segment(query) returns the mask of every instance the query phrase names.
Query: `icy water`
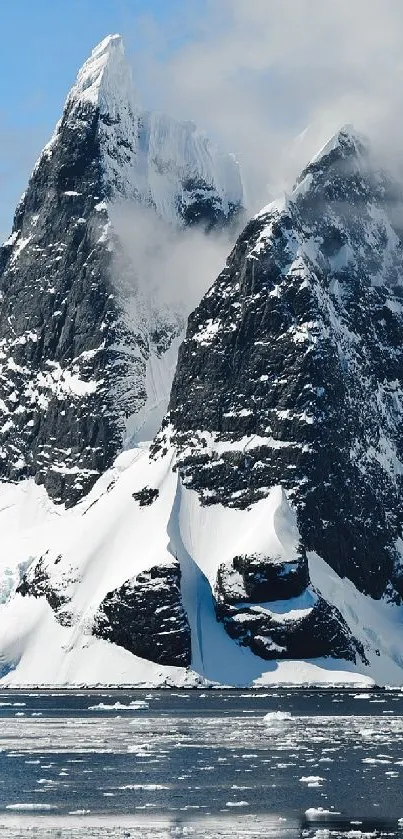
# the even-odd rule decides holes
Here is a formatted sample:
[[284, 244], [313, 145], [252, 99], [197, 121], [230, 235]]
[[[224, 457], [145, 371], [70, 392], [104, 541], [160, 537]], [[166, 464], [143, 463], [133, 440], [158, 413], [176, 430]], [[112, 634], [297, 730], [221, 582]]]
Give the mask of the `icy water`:
[[33, 692], [0, 692], [0, 838], [32, 837], [71, 839], [102, 837], [150, 839], [214, 837], [275, 837], [317, 839], [387, 836], [403, 838], [403, 693], [383, 692], [375, 693], [295, 690], [262, 692], [214, 691], [171, 691]]

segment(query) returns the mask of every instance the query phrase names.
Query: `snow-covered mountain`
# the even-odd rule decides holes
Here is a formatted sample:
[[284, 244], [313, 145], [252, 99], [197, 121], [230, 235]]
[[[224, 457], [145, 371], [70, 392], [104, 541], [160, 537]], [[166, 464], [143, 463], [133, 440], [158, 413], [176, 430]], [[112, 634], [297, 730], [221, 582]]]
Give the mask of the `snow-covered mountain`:
[[[402, 513], [403, 435], [403, 308], [402, 193], [398, 185], [372, 163], [368, 145], [351, 127], [345, 127], [315, 157], [301, 175], [291, 195], [267, 207], [247, 225], [229, 259], [226, 268], [190, 318], [185, 342], [181, 348], [165, 428], [152, 446], [157, 455], [160, 446], [174, 445], [177, 470], [187, 491], [195, 491], [205, 506], [247, 511], [267, 502], [276, 484], [284, 495], [280, 507], [292, 505], [298, 530], [295, 553], [256, 549], [256, 535], [234, 557], [219, 564], [215, 581], [217, 611], [230, 635], [268, 659], [329, 655], [351, 659], [361, 666], [386, 652], [379, 630], [386, 602], [399, 624], [403, 592]], [[319, 597], [309, 617], [300, 614], [287, 626], [272, 615], [269, 600], [281, 600], [285, 614], [287, 600], [311, 596]], [[344, 590], [352, 586], [363, 595], [379, 601], [379, 616], [368, 625], [365, 609], [352, 606]], [[401, 667], [399, 631], [390, 657]], [[334, 578], [340, 580], [337, 599], [333, 595]]]
[[[367, 141], [346, 126], [315, 157], [300, 176], [291, 194], [265, 208], [247, 224], [217, 280], [191, 315], [179, 355], [167, 416], [154, 440], [122, 453], [75, 506], [65, 507], [51, 500], [45, 488], [30, 479], [0, 486], [0, 524], [4, 538], [0, 624], [1, 683], [6, 684], [199, 684], [208, 681], [241, 686], [279, 683], [403, 683], [402, 628], [402, 512], [403, 263], [401, 219], [403, 196], [397, 184], [373, 163]], [[119, 369], [114, 385], [125, 380]]]
[[187, 314], [180, 301], [170, 300], [166, 287], [162, 299], [142, 282], [141, 267], [122, 241], [118, 221], [127, 208], [133, 209], [146, 208], [174, 230], [197, 224], [208, 230], [234, 225], [244, 200], [237, 161], [217, 150], [191, 123], [179, 123], [164, 115], [149, 113], [139, 108], [121, 38], [117, 35], [104, 39], [80, 71], [65, 104], [62, 119], [40, 157], [15, 216], [12, 234], [0, 250], [0, 387], [1, 391], [0, 472], [3, 480], [20, 480], [30, 476], [45, 486], [52, 499], [72, 504], [85, 494], [144, 423], [152, 437], [166, 408], [179, 342]]

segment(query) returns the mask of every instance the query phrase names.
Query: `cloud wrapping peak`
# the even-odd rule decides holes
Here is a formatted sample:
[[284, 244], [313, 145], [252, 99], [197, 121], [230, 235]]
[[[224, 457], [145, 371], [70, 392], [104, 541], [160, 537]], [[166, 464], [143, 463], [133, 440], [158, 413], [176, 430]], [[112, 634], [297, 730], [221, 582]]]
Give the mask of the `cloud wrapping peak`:
[[227, 230], [206, 234], [201, 226], [184, 229], [176, 229], [157, 216], [153, 209], [127, 202], [110, 207], [110, 212], [113, 229], [119, 240], [125, 254], [134, 267], [135, 281], [144, 298], [154, 301], [155, 305], [167, 305], [186, 317], [198, 303], [223, 268], [227, 257], [232, 247], [234, 233]]
[[147, 28], [146, 50], [136, 55], [136, 78], [148, 76], [152, 95], [157, 105], [182, 118], [191, 118], [219, 139], [223, 147], [235, 153], [244, 167], [252, 209], [256, 209], [291, 182], [313, 154], [342, 124], [350, 122], [373, 138], [386, 158], [400, 157], [403, 104], [403, 4], [398, 0], [254, 0], [206, 0], [201, 9], [195, 5], [192, 32], [189, 38], [189, 17], [182, 31], [180, 20], [176, 22], [175, 43], [169, 54], [161, 56], [161, 33], [156, 22]]

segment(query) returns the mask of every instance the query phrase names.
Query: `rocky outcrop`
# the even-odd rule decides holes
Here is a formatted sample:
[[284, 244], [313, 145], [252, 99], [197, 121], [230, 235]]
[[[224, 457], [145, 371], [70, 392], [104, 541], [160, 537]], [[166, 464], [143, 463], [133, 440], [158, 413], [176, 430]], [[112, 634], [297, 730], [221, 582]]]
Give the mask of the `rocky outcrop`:
[[[56, 581], [52, 573], [52, 564], [49, 563], [49, 557], [45, 554], [30, 568], [24, 573], [16, 589], [16, 594], [20, 594], [23, 597], [31, 596], [37, 598], [45, 598], [53, 611], [59, 623], [65, 626], [70, 626], [72, 622], [72, 616], [69, 607], [70, 600], [65, 588], [66, 582], [69, 586], [72, 582], [71, 576], [64, 575]], [[63, 556], [59, 555], [53, 561], [54, 565], [58, 565]]]
[[336, 608], [325, 602], [322, 598], [318, 598], [312, 607], [299, 616], [293, 617], [292, 608], [293, 604], [289, 602], [290, 612], [284, 617], [274, 614], [265, 606], [255, 605], [239, 607], [227, 606], [221, 603], [217, 607], [217, 614], [229, 635], [243, 646], [247, 646], [257, 655], [266, 660], [288, 659], [303, 660], [330, 656], [336, 658], [356, 662], [366, 662], [364, 650], [361, 644], [354, 639], [346, 623]]
[[132, 497], [139, 503], [139, 506], [148, 506], [152, 504], [159, 496], [159, 491], [158, 489], [145, 486], [139, 492], [132, 493]]
[[245, 557], [234, 557], [233, 561], [219, 566], [215, 591], [215, 603], [217, 618], [222, 621], [226, 630], [231, 637], [243, 646], [248, 646], [257, 655], [268, 660], [287, 658], [302, 659], [330, 656], [353, 661], [365, 661], [363, 646], [353, 638], [346, 623], [336, 608], [328, 604], [308, 585], [309, 579], [307, 564], [302, 557], [298, 562], [288, 562], [266, 557]]
[[179, 563], [174, 561], [156, 566], [125, 582], [123, 586], [109, 593], [104, 599], [95, 617], [93, 631], [94, 635], [112, 642], [139, 656], [164, 665], [189, 666], [191, 659], [190, 628], [182, 603], [180, 585], [181, 576]]
[[219, 566], [217, 577], [216, 589], [218, 602], [223, 601], [229, 604], [233, 604], [243, 601], [252, 601], [261, 602], [287, 599], [299, 596], [305, 590], [309, 580], [306, 558], [301, 556], [296, 559], [284, 559], [284, 557], [253, 556], [235, 556], [230, 563], [224, 563]]
[[[181, 573], [179, 563], [174, 560], [143, 571], [106, 595], [99, 606], [91, 622], [92, 634], [124, 648], [138, 656], [164, 665], [189, 666], [191, 659], [190, 630], [187, 617], [183, 607], [181, 595]], [[75, 625], [83, 617], [73, 611], [71, 598], [78, 582], [71, 569], [67, 571], [61, 555], [54, 558], [44, 555], [25, 572], [15, 592], [24, 597], [45, 598], [61, 625], [67, 627]], [[85, 616], [85, 624], [90, 626], [89, 617]]]

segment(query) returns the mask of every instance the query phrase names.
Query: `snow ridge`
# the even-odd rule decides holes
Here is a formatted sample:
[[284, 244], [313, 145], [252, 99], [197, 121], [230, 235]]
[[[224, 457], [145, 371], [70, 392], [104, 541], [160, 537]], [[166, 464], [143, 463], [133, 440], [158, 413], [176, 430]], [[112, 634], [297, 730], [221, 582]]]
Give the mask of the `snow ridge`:
[[365, 135], [357, 131], [352, 124], [346, 124], [327, 141], [323, 146], [312, 158], [308, 167], [314, 164], [320, 163], [324, 158], [328, 157], [331, 153], [336, 151], [343, 154], [352, 154], [357, 157], [363, 153], [368, 151], [368, 140]]
[[90, 56], [78, 73], [77, 79], [69, 94], [66, 106], [86, 102], [99, 106], [102, 113], [107, 113], [113, 118], [122, 105], [134, 108], [135, 104], [134, 86], [130, 67], [125, 57], [124, 47], [122, 37], [118, 34], [108, 36], [95, 47]]

